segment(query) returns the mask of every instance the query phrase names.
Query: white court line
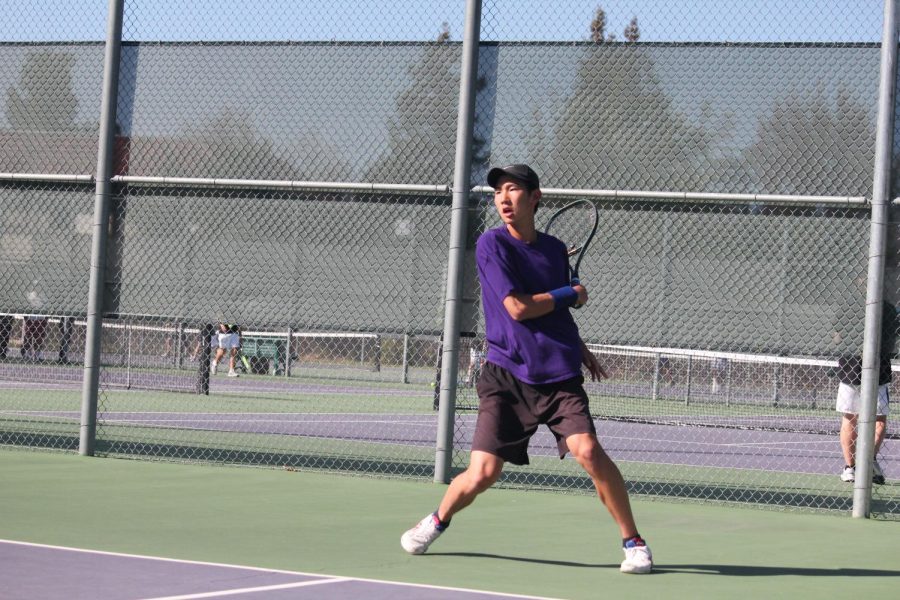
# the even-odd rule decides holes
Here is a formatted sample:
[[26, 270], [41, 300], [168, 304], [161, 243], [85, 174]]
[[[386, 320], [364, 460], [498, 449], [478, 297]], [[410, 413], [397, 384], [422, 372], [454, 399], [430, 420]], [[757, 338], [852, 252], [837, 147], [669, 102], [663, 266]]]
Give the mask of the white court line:
[[231, 595], [297, 588], [316, 585], [336, 583], [346, 581], [354, 581], [350, 578], [336, 578], [329, 579], [281, 584], [248, 588], [240, 588], [203, 593], [174, 596], [159, 597], [147, 598], [142, 600], [192, 600], [204, 598], [212, 598]]
[[[182, 564], [217, 567], [246, 570], [267, 573], [275, 573], [311, 577], [324, 578], [320, 583], [328, 583], [340, 581], [353, 581], [427, 589], [454, 591], [509, 598], [514, 598], [528, 600], [563, 600], [558, 598], [526, 595], [521, 595], [473, 589], [410, 583], [377, 579], [341, 577], [324, 574], [231, 564], [168, 558], [162, 557], [113, 552], [9, 540], [0, 538], [0, 544], [7, 544], [38, 548], [66, 551], [105, 556], [140, 559]], [[199, 598], [201, 596], [190, 596]]]

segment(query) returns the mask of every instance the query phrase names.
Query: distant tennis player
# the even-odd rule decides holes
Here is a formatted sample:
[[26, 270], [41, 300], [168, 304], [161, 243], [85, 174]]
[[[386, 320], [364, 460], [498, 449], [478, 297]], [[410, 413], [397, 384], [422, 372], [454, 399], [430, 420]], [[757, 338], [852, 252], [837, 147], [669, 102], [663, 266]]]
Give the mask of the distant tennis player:
[[570, 286], [567, 249], [560, 240], [536, 230], [534, 217], [541, 198], [539, 176], [527, 165], [518, 164], [490, 170], [487, 181], [495, 189], [494, 203], [503, 225], [484, 233], [476, 244], [476, 259], [481, 286], [488, 347], [486, 361], [476, 387], [480, 403], [468, 469], [453, 479], [437, 510], [401, 536], [402, 548], [412, 554], [423, 554], [450, 524], [451, 518], [497, 481], [506, 461], [519, 465], [529, 464], [528, 443], [540, 424], [546, 424], [556, 437], [560, 458], [570, 451], [592, 479], [598, 495], [620, 528], [625, 556], [620, 571], [627, 573], [649, 573], [652, 568], [652, 553], [636, 528], [625, 484], [620, 471], [599, 444], [583, 384], [582, 364], [594, 380], [608, 376], [603, 367], [582, 341], [569, 307], [588, 302], [587, 290], [581, 285]]
[[217, 344], [215, 348], [215, 354], [211, 363], [211, 373], [216, 374], [218, 365], [222, 360], [227, 352], [229, 354], [229, 377], [239, 377], [235, 369], [237, 356], [240, 345], [240, 329], [237, 324], [219, 323], [216, 339]]
[[[856, 281], [858, 292], [837, 314], [833, 340], [843, 352], [839, 359], [836, 374], [839, 380], [835, 409], [841, 416], [839, 437], [844, 463], [840, 476], [841, 480], [849, 483], [855, 481], [857, 476], [855, 460], [857, 447], [859, 415], [862, 405], [861, 389], [862, 373], [862, 345], [863, 323], [854, 318], [865, 304], [866, 277], [861, 275]], [[890, 386], [893, 378], [891, 358], [895, 355], [899, 321], [896, 306], [883, 300], [882, 305], [881, 341], [874, 431], [874, 450], [872, 466], [872, 481], [876, 484], [884, 484], [886, 480], [878, 456], [886, 434], [887, 418], [890, 413]]]

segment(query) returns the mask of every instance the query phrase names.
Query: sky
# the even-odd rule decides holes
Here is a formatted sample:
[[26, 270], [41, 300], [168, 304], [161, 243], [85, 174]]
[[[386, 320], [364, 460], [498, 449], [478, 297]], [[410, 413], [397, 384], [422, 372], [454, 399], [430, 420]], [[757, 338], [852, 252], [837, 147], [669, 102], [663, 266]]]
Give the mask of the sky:
[[[580, 41], [588, 38], [589, 24], [596, 8], [602, 6], [607, 16], [607, 31], [622, 39], [622, 31], [634, 16], [638, 19], [642, 41], [709, 42], [799, 42], [872, 43], [880, 41], [884, 0], [483, 0], [482, 39], [489, 41]], [[454, 40], [462, 39], [466, 0], [293, 0], [126, 0], [123, 37], [130, 41], [433, 41], [446, 22]], [[0, 42], [35, 41], [98, 41], [105, 38], [107, 0], [0, 0]]]

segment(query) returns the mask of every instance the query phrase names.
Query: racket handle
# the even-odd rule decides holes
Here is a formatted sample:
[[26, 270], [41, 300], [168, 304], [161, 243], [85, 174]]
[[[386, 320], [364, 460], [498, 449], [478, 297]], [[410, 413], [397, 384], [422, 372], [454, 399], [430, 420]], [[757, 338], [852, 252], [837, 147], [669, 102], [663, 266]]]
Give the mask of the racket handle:
[[[576, 276], [572, 276], [571, 279], [570, 285], [574, 287], [576, 285], [580, 285], [580, 278]], [[578, 309], [582, 308], [583, 305], [577, 303], [572, 305], [572, 308]]]

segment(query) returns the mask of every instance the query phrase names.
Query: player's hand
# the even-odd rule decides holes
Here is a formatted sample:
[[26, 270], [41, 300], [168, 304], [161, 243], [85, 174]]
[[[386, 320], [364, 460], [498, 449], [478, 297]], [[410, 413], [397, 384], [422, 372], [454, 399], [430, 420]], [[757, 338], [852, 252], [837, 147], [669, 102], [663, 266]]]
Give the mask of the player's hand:
[[578, 296], [574, 306], [582, 306], [586, 304], [588, 300], [588, 294], [586, 289], [582, 284], [577, 284], [571, 287], [577, 292]]
[[609, 377], [608, 373], [594, 354], [582, 343], [582, 363], [591, 375], [591, 381], [599, 381]]

